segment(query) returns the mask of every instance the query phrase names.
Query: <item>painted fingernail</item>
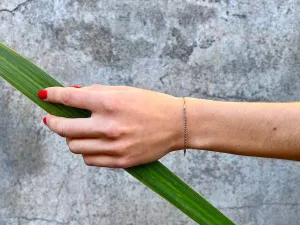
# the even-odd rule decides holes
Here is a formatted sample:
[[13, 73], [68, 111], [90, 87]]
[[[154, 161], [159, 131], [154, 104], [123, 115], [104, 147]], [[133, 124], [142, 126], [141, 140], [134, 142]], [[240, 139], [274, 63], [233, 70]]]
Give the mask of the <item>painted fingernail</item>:
[[82, 86], [76, 85], [75, 86], [71, 86], [71, 87], [76, 88], [82, 88]]
[[47, 118], [45, 116], [43, 119], [44, 124], [47, 125]]
[[47, 97], [47, 90], [42, 90], [38, 92], [38, 97], [41, 99], [46, 99]]

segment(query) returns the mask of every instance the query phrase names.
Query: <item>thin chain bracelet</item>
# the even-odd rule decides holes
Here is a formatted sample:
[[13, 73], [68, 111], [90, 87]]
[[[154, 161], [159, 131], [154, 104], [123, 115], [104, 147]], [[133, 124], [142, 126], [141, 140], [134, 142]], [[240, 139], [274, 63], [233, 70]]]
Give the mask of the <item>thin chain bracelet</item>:
[[187, 123], [186, 108], [186, 100], [184, 96], [183, 98], [184, 104], [183, 104], [184, 120], [184, 157], [186, 153], [187, 143]]

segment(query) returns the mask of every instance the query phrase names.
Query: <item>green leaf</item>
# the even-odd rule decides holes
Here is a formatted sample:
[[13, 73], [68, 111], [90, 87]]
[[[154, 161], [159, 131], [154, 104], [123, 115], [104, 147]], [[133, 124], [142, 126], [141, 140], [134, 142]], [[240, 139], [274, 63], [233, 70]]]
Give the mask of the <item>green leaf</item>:
[[[231, 225], [235, 224], [231, 221], [207, 201], [185, 183], [160, 162], [156, 160], [156, 162], [125, 169], [129, 173], [179, 209], [199, 224], [204, 225]], [[2, 77], [22, 93], [47, 112], [54, 115], [70, 118], [86, 118], [91, 116], [91, 112], [86, 110], [69, 107], [59, 104], [48, 103], [41, 100], [37, 97], [37, 93], [44, 88], [63, 85], [42, 70], [26, 59], [4, 45], [0, 42], [0, 76]]]

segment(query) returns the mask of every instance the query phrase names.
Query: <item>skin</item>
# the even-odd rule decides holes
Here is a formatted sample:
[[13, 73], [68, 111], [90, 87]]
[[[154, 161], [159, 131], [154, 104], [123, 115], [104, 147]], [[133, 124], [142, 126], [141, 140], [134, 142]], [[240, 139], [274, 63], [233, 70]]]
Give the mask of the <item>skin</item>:
[[[65, 138], [71, 152], [82, 155], [85, 163], [90, 166], [117, 168], [126, 168], [155, 161], [172, 151], [184, 149], [183, 129], [184, 125], [183, 114], [183, 99], [162, 93], [126, 86], [113, 86], [94, 85], [86, 87], [78, 88], [66, 87], [68, 88], [56, 87], [47, 88], [47, 97], [44, 101], [90, 110], [93, 115], [89, 118], [70, 119], [47, 114], [47, 125], [52, 131]], [[225, 102], [191, 98], [186, 98], [187, 118], [187, 148], [208, 150], [241, 155], [276, 158], [294, 160], [300, 160], [300, 102], [276, 103]]]

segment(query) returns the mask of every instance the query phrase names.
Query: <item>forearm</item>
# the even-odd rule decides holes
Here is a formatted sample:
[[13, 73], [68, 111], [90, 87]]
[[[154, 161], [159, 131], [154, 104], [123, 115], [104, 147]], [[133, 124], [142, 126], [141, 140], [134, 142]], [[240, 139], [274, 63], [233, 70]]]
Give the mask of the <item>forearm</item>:
[[276, 158], [300, 160], [300, 103], [295, 102], [285, 103], [272, 103], [228, 102], [214, 101], [201, 99], [187, 98], [188, 134], [188, 148], [200, 149], [244, 155]]

